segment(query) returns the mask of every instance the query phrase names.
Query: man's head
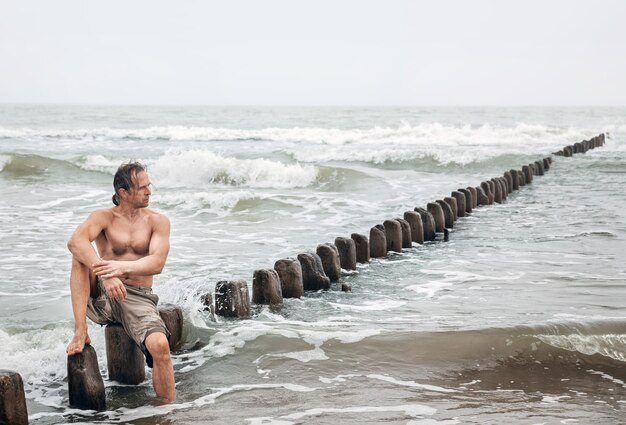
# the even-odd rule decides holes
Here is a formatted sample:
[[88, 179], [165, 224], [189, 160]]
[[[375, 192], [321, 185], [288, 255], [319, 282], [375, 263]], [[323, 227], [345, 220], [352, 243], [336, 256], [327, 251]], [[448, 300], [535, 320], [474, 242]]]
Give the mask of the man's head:
[[146, 166], [138, 162], [129, 162], [121, 165], [118, 169], [114, 177], [114, 182], [113, 182], [115, 193], [111, 199], [116, 206], [121, 204], [122, 200], [130, 202], [135, 208], [148, 207], [149, 197], [151, 193], [150, 188], [150, 182], [147, 174], [147, 170]]

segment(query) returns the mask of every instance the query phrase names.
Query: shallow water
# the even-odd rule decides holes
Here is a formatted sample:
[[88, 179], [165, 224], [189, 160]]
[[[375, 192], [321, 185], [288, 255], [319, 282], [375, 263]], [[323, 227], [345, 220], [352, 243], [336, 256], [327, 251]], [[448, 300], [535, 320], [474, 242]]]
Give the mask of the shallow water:
[[[626, 182], [625, 113], [622, 109], [445, 108], [441, 109], [48, 107], [0, 106], [0, 365], [23, 374], [31, 423], [95, 422], [170, 423], [398, 423], [409, 424], [504, 423], [620, 423], [626, 401], [626, 309], [623, 302], [626, 220], [624, 186]], [[165, 272], [156, 278], [155, 289], [163, 302], [180, 304], [185, 311], [184, 348], [174, 355], [177, 385], [177, 404], [157, 407], [150, 382], [132, 389], [107, 380], [103, 332], [95, 325], [90, 331], [107, 387], [108, 411], [101, 413], [77, 411], [68, 407], [64, 348], [72, 333], [68, 280], [70, 258], [64, 244], [75, 227], [92, 209], [109, 207], [114, 168], [129, 157], [147, 162], [156, 189], [150, 206], [166, 213], [172, 221], [172, 248]], [[498, 205], [483, 207], [456, 222], [448, 242], [427, 243], [367, 264], [341, 278], [352, 285], [352, 292], [344, 294], [336, 283], [331, 290], [285, 301], [282, 308], [255, 307], [252, 319], [243, 321], [216, 318], [201, 310], [200, 295], [213, 291], [216, 281], [244, 277], [250, 286], [253, 271], [353, 232], [368, 234], [371, 226], [448, 195], [459, 187], [472, 186], [606, 130], [611, 134], [604, 147], [568, 158], [555, 157], [551, 170]]]

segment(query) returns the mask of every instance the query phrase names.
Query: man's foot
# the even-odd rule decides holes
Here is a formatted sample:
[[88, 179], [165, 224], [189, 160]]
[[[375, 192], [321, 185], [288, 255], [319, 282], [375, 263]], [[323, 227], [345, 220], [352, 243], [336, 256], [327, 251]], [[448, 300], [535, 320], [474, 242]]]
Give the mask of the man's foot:
[[71, 356], [72, 355], [80, 353], [83, 351], [85, 345], [91, 343], [91, 340], [86, 332], [82, 333], [83, 332], [76, 332], [72, 340], [69, 344], [66, 349], [67, 354]]

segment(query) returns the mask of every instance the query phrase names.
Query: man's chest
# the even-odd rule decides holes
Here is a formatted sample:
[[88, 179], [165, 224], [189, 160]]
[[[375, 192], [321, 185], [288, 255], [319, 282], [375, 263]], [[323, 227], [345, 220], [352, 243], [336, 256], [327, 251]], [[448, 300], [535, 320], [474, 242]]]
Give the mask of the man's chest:
[[117, 222], [110, 226], [104, 232], [109, 248], [115, 256], [121, 256], [131, 254], [142, 256], [148, 255], [149, 251], [149, 246], [152, 233], [150, 226], [145, 223], [133, 224]]

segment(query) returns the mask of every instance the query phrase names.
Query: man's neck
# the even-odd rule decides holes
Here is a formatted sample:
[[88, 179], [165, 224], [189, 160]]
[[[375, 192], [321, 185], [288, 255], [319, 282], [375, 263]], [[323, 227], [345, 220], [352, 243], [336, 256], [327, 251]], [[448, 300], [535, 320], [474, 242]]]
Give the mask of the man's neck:
[[119, 214], [127, 218], [132, 221], [133, 220], [137, 219], [141, 214], [141, 208], [136, 208], [132, 206], [125, 203], [121, 203], [120, 205], [116, 207]]

